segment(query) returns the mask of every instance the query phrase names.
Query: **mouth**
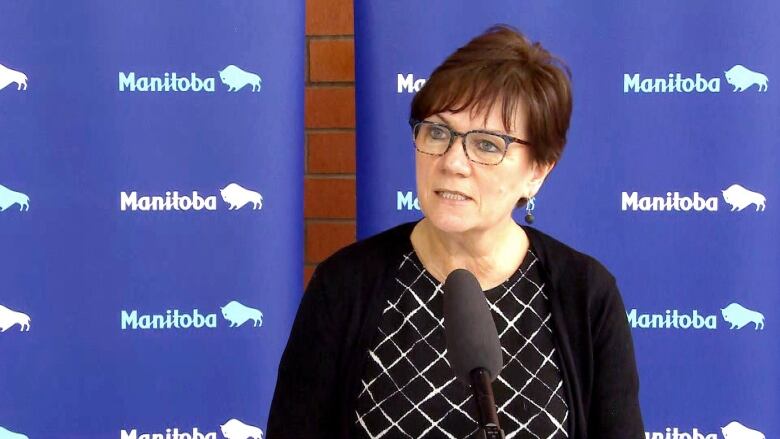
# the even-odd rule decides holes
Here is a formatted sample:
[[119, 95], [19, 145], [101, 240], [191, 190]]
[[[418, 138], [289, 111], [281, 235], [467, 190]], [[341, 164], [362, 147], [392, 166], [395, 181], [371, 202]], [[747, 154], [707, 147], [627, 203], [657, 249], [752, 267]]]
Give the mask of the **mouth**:
[[466, 195], [462, 193], [457, 191], [441, 190], [434, 190], [435, 194], [440, 197], [446, 200], [455, 201], [465, 201], [472, 199]]

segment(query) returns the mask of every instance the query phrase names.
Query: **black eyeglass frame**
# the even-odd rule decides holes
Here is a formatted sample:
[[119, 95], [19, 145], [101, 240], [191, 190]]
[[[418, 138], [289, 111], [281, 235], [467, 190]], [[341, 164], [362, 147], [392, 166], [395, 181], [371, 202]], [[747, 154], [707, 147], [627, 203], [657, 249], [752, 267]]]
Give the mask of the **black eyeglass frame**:
[[[487, 130], [472, 130], [462, 133], [455, 130], [447, 125], [431, 121], [419, 120], [411, 117], [408, 121], [412, 129], [413, 141], [416, 150], [421, 153], [433, 156], [442, 156], [448, 152], [454, 142], [456, 137], [460, 137], [464, 153], [469, 160], [475, 163], [490, 166], [495, 166], [500, 164], [504, 159], [511, 144], [516, 143], [528, 146], [533, 146], [530, 142], [505, 134]], [[470, 133], [479, 133], [492, 135], [503, 139], [506, 147], [500, 160], [496, 163], [485, 163], [472, 159], [468, 154], [465, 139]], [[447, 147], [442, 153], [437, 154], [423, 151], [418, 148], [416, 142], [416, 133], [417, 127], [422, 124], [435, 126], [449, 131], [450, 135], [449, 143]]]

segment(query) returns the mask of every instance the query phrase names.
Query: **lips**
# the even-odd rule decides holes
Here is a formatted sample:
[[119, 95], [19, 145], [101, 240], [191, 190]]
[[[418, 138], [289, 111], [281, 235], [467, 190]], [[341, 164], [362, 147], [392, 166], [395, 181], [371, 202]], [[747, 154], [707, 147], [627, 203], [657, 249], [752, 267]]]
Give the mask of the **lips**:
[[456, 201], [464, 201], [472, 199], [466, 195], [462, 193], [457, 191], [441, 190], [435, 190], [434, 192], [440, 197], [447, 200]]

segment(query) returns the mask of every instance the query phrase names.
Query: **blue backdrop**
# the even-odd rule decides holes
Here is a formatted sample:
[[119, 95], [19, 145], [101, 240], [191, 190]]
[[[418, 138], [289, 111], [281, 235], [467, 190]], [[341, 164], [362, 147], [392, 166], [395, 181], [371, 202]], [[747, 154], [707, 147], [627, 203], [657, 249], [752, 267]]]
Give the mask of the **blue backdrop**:
[[135, 438], [150, 433], [233, 439], [255, 437], [265, 426], [279, 360], [302, 289], [302, 192], [304, 3], [144, 1], [125, 2], [0, 2], [0, 274], [0, 438], [63, 438]]
[[738, 438], [742, 427], [760, 431], [768, 438], [780, 436], [780, 352], [776, 310], [780, 308], [780, 239], [778, 235], [778, 117], [780, 105], [774, 80], [780, 72], [778, 16], [780, 5], [767, 1], [744, 2], [668, 1], [545, 2], [489, 1], [475, 7], [471, 2], [431, 1], [424, 6], [404, 0], [395, 2], [356, 2], [356, 53], [358, 172], [358, 233], [362, 238], [394, 225], [421, 217], [415, 204], [414, 151], [407, 120], [411, 98], [431, 72], [450, 53], [496, 22], [513, 25], [566, 61], [573, 72], [574, 112], [565, 154], [536, 198], [536, 226], [566, 243], [599, 259], [617, 276], [632, 326], [641, 378], [641, 403], [649, 437], [723, 437], [722, 427]]

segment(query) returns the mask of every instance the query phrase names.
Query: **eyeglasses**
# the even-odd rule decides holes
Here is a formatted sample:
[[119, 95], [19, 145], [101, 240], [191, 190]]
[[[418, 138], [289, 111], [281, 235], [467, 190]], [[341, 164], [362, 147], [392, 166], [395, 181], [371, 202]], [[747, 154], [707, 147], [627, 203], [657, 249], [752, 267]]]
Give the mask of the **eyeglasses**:
[[416, 150], [422, 153], [435, 156], [441, 156], [447, 153], [455, 138], [460, 136], [466, 157], [473, 162], [486, 165], [497, 165], [501, 163], [506, 155], [509, 145], [513, 143], [517, 143], [531, 146], [529, 142], [505, 134], [484, 130], [473, 130], [463, 133], [458, 132], [446, 125], [429, 121], [421, 121], [410, 117], [409, 123], [413, 130], [414, 140]]

